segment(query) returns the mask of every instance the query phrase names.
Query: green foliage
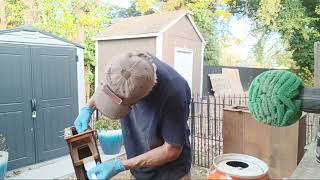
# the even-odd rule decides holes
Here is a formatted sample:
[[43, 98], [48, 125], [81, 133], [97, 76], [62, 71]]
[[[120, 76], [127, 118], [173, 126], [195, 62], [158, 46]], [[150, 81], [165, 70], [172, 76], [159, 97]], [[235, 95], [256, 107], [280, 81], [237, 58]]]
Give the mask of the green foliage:
[[6, 145], [6, 139], [1, 133], [0, 136], [0, 151], [7, 151], [8, 149]]
[[128, 8], [119, 7], [115, 6], [111, 8], [111, 12], [110, 13], [111, 19], [116, 21], [120, 18], [126, 18], [130, 17], [139, 16], [141, 15], [141, 12], [138, 11], [136, 5], [136, 3], [131, 3], [130, 7]]
[[193, 18], [196, 24], [203, 36], [206, 42], [204, 58], [204, 60], [206, 64], [213, 65], [218, 65], [219, 63], [219, 47], [215, 37], [217, 37], [215, 33], [216, 32], [214, 24], [214, 13], [212, 9], [209, 8], [214, 6], [213, 1], [200, 0], [198, 1], [191, 1], [187, 4], [186, 5], [187, 9], [190, 10], [193, 14]]
[[22, 0], [4, 0], [5, 4], [6, 17], [7, 27], [9, 28], [13, 28], [21, 25], [24, 24], [24, 12], [26, 8]]
[[253, 50], [253, 54], [255, 61], [255, 67], [268, 68], [295, 68], [295, 61], [292, 60], [292, 52], [287, 50], [287, 45], [280, 37], [276, 37], [276, 34], [272, 32], [264, 30], [260, 31], [262, 32], [258, 32], [253, 35], [257, 39], [257, 43], [254, 45]]
[[87, 80], [90, 84], [90, 96], [93, 94], [94, 90], [94, 86], [95, 78], [94, 74], [96, 62], [95, 61], [95, 43], [92, 37], [89, 37], [87, 36], [83, 44], [83, 45], [85, 49], [84, 54], [85, 66], [87, 71], [86, 74], [86, 78]]
[[110, 11], [109, 7], [101, 4], [96, 4], [89, 0], [82, 1], [80, 0], [38, 0], [39, 7], [42, 11], [41, 21], [36, 25], [40, 28], [44, 30], [65, 38], [75, 42], [81, 43], [85, 48], [84, 53], [84, 57], [86, 72], [86, 78], [90, 85], [91, 93], [94, 89], [94, 80], [95, 58], [95, 48], [94, 37], [97, 33], [110, 24], [111, 21], [108, 15]]
[[314, 78], [314, 74], [308, 69], [310, 68], [303, 67], [298, 74], [298, 75], [303, 81], [305, 87], [314, 87], [314, 83], [315, 79]]
[[320, 15], [320, 5], [319, 5], [315, 8], [315, 12], [319, 15]]
[[116, 130], [121, 128], [120, 123], [118, 120], [112, 120], [105, 117], [103, 117], [99, 119], [95, 124], [95, 129], [99, 131], [104, 130]]
[[273, 26], [277, 25], [275, 21], [277, 17], [279, 12], [281, 9], [281, 0], [261, 0], [260, 3], [260, 7], [258, 11], [258, 16], [259, 16], [262, 23], [266, 25]]
[[156, 6], [157, 2], [157, 0], [136, 0], [136, 6], [138, 11], [142, 13], [140, 14], [146, 14], [151, 8]]
[[307, 68], [312, 74], [313, 70], [313, 60], [314, 52], [313, 47], [315, 42], [320, 40], [320, 0], [233, 0], [236, 5], [234, 6], [230, 4], [231, 10], [233, 13], [244, 14], [250, 17], [258, 23], [262, 25], [266, 28], [274, 32], [278, 32], [282, 35], [282, 39], [289, 45], [287, 50], [292, 52], [292, 59], [294, 60], [297, 67], [304, 72], [303, 68]]

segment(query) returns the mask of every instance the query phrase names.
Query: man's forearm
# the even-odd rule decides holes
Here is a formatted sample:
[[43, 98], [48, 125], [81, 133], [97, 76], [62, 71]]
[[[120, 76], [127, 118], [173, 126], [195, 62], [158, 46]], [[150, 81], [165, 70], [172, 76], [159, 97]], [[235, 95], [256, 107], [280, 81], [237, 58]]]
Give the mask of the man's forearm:
[[165, 164], [172, 161], [176, 160], [180, 155], [182, 151], [182, 147], [170, 145], [166, 143], [165, 144], [152, 150], [133, 158], [126, 160], [122, 161], [126, 169], [133, 169], [149, 167], [157, 167]]

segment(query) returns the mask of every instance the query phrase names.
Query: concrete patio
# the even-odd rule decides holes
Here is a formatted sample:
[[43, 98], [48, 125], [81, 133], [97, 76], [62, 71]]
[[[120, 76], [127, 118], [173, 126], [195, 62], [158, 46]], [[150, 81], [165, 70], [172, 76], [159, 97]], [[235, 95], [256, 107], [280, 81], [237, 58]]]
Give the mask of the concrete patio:
[[[6, 178], [9, 179], [56, 179], [64, 177], [70, 175], [74, 174], [74, 170], [71, 159], [69, 155], [68, 155], [48, 161], [36, 164], [13, 170], [8, 172]], [[119, 154], [113, 155], [105, 155], [102, 150], [100, 146], [99, 145], [99, 150], [102, 162], [103, 161], [108, 161], [125, 154], [125, 152], [124, 148], [122, 148]]]

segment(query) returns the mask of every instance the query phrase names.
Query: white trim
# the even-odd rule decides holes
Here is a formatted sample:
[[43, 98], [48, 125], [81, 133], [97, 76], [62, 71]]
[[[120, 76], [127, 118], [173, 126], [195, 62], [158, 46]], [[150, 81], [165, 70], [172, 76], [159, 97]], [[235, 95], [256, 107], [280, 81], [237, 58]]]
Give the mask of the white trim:
[[162, 60], [163, 48], [163, 34], [161, 34], [157, 37], [156, 38], [156, 57], [160, 60]]
[[190, 87], [191, 93], [195, 91], [193, 91], [194, 85], [194, 80], [193, 82], [194, 73], [193, 75], [194, 69], [193, 70], [194, 64], [194, 54], [192, 49], [183, 48], [177, 47], [175, 47], [174, 50], [174, 61], [173, 66], [176, 71], [176, 55], [178, 51], [182, 52], [191, 53], [192, 57], [192, 65], [191, 80], [192, 85], [191, 83], [191, 86], [193, 87]]
[[104, 37], [98, 37], [93, 40], [99, 41], [97, 40], [111, 40], [126, 39], [140, 38], [147, 37], [156, 37], [160, 35], [159, 33], [145, 33], [147, 34], [143, 34], [129, 35], [118, 36]]
[[175, 47], [175, 52], [178, 51], [186, 52], [191, 53], [193, 53], [193, 50], [192, 49], [177, 47]]
[[201, 46], [201, 76], [200, 91], [200, 97], [202, 97], [202, 92], [203, 94], [202, 90], [203, 92], [203, 73], [204, 59], [204, 55], [205, 43], [202, 43]]
[[41, 46], [56, 47], [69, 47], [78, 48], [75, 46], [70, 44], [70, 45], [53, 44], [49, 44], [33, 43], [24, 42], [8, 41], [2, 41], [1, 39], [0, 44], [10, 44], [25, 45], [30, 45]]
[[187, 16], [193, 27], [200, 38], [203, 43], [207, 43], [206, 42], [202, 35], [198, 29], [190, 14], [188, 12]]
[[99, 68], [98, 64], [99, 66], [98, 59], [98, 41], [95, 41], [95, 61], [96, 59], [95, 66], [95, 90], [97, 88], [98, 84], [98, 76], [99, 78], [98, 73], [99, 75], [98, 66]]
[[77, 54], [78, 58], [77, 65], [77, 77], [78, 97], [78, 110], [80, 113], [80, 111], [85, 105], [85, 83], [84, 66], [84, 49], [77, 47]]

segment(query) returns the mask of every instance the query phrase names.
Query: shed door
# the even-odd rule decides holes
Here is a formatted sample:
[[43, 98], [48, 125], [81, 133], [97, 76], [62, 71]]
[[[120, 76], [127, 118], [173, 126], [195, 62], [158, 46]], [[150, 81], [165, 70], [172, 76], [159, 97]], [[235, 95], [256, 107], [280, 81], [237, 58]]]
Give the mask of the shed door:
[[32, 60], [34, 93], [37, 103], [37, 115], [35, 119], [36, 135], [37, 161], [42, 161], [66, 154], [68, 151], [65, 141], [63, 137], [64, 128], [72, 126], [77, 114], [78, 105], [77, 100], [77, 81], [76, 58], [76, 49], [72, 48], [39, 47], [38, 47], [32, 47]]
[[178, 73], [183, 76], [188, 83], [190, 88], [192, 89], [192, 85], [193, 69], [193, 54], [192, 50], [191, 50], [176, 48], [175, 53], [174, 66]]
[[9, 165], [8, 169], [12, 169], [33, 163], [35, 160], [34, 147], [33, 122], [31, 116], [31, 105], [30, 101], [32, 96], [31, 87], [31, 68], [30, 49], [26, 46], [0, 44], [0, 134], [2, 134], [6, 137], [6, 141], [9, 153]]

